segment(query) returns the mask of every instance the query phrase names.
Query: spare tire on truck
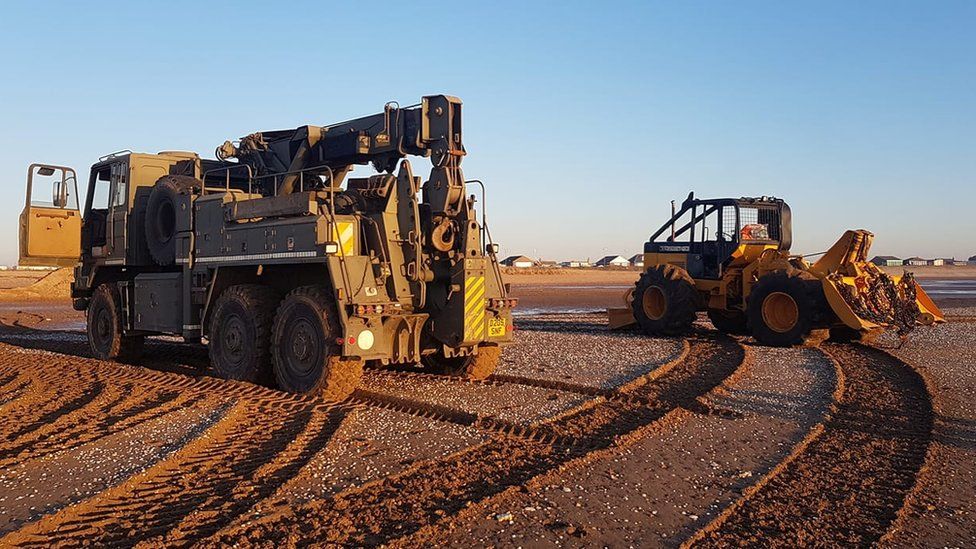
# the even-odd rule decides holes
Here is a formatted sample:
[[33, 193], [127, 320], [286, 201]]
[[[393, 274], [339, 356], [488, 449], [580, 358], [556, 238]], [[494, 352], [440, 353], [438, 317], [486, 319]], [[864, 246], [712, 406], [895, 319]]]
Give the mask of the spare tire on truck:
[[197, 179], [189, 176], [167, 175], [159, 179], [154, 186], [148, 198], [145, 216], [145, 231], [147, 246], [153, 259], [157, 264], [165, 266], [175, 263], [176, 249], [176, 221], [179, 204], [179, 197], [192, 192], [201, 188], [203, 184]]

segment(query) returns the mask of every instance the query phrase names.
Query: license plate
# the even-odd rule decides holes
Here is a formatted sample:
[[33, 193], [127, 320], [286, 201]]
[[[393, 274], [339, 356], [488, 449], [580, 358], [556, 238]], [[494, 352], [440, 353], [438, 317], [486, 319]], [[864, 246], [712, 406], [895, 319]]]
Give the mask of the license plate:
[[489, 319], [488, 332], [489, 337], [504, 337], [506, 333], [506, 318], [494, 318], [490, 320]]

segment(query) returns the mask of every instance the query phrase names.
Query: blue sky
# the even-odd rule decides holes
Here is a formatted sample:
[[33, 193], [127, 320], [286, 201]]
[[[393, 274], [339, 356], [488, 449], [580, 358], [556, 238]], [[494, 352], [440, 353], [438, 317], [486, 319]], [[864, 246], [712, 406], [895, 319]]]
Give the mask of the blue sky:
[[[411, 105], [426, 93], [458, 95], [465, 102], [465, 175], [488, 183], [489, 223], [504, 252], [563, 259], [634, 253], [667, 215], [670, 202], [693, 190], [700, 196], [774, 195], [786, 198], [794, 212], [794, 252], [824, 251], [846, 228], [868, 228], [877, 234], [873, 253], [965, 257], [976, 254], [976, 2], [883, 2], [477, 3], [273, 3], [230, 2], [9, 3], [0, 22], [0, 174], [2, 180], [0, 264], [16, 262], [16, 229], [27, 165], [33, 161], [67, 164], [84, 174], [97, 157], [125, 147], [136, 151], [193, 150], [208, 155], [220, 142], [255, 131], [334, 122], [376, 112], [389, 100]], [[427, 174], [427, 161], [414, 161], [414, 172]]]

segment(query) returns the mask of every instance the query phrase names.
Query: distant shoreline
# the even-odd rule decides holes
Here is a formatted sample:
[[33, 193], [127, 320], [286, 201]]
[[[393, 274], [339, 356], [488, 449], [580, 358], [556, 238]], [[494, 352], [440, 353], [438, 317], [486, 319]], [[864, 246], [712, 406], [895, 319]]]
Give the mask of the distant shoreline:
[[[636, 279], [641, 271], [637, 268], [600, 268], [596, 267], [580, 268], [523, 268], [505, 267], [502, 272], [506, 280], [513, 283], [519, 283], [538, 282], [547, 277], [555, 277], [561, 282], [616, 282]], [[965, 265], [961, 266], [903, 266], [881, 267], [886, 273], [894, 275], [901, 275], [906, 271], [914, 273], [917, 278], [924, 279], [976, 279], [976, 265]]]

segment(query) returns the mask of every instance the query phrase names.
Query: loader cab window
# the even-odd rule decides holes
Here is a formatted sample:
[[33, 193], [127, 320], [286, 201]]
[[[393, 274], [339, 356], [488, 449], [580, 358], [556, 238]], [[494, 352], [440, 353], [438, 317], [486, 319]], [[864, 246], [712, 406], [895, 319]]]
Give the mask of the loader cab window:
[[703, 242], [710, 241], [714, 242], [722, 239], [722, 233], [720, 227], [720, 211], [719, 207], [704, 205], [697, 223], [698, 233], [697, 239]]
[[690, 243], [692, 240], [692, 230], [689, 230], [689, 225], [691, 225], [693, 220], [693, 213], [691, 209], [672, 222], [672, 227], [675, 234], [672, 236], [671, 229], [665, 231], [661, 236], [660, 241], [682, 243]]
[[743, 242], [754, 241], [778, 241], [780, 237], [779, 233], [780, 225], [778, 212], [775, 208], [749, 207], [739, 207], [739, 226], [740, 238]]

